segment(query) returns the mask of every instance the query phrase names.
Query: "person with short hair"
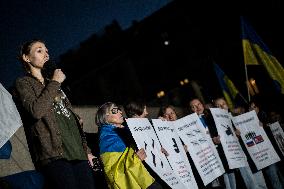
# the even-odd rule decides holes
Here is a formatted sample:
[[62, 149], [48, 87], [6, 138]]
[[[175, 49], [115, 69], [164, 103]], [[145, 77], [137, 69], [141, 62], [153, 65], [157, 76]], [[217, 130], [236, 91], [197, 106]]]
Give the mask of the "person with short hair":
[[[214, 143], [219, 154], [221, 160], [223, 164], [225, 171], [223, 175], [224, 180], [226, 189], [236, 189], [236, 181], [234, 171], [234, 169], [229, 169], [228, 163], [223, 150], [218, 132], [212, 115], [210, 111], [211, 110], [205, 109], [205, 108], [203, 103], [197, 98], [193, 98], [189, 103], [190, 110], [194, 113], [195, 111], [199, 117], [204, 127], [206, 132], [212, 139], [213, 143]], [[217, 183], [216, 181], [220, 179], [215, 179], [210, 185], [214, 188], [215, 183]], [[220, 184], [216, 184], [217, 187]]]
[[104, 170], [106, 174], [108, 186], [110, 188], [127, 188], [158, 189], [162, 188], [159, 183], [157, 183], [144, 166], [142, 162], [147, 156], [145, 150], [142, 148], [135, 152], [132, 146], [127, 144], [125, 141], [125, 137], [130, 137], [127, 128], [123, 125], [124, 121], [122, 111], [115, 103], [111, 102], [107, 102], [100, 106], [97, 111], [95, 119], [96, 123], [99, 127], [99, 140], [100, 156], [103, 163]]
[[[260, 102], [254, 99], [249, 102], [249, 111], [255, 111], [260, 122], [260, 127], [261, 125], [264, 129], [269, 139], [276, 150], [276, 152], [278, 151], [277, 148], [277, 144], [269, 127], [268, 124], [269, 119], [267, 114], [263, 109]], [[282, 174], [278, 168], [277, 163], [274, 163], [262, 169], [262, 171], [266, 178], [268, 178], [268, 180], [270, 184], [273, 189], [283, 189], [284, 187], [284, 179]], [[281, 154], [280, 151], [279, 154]]]
[[[249, 166], [244, 167], [240, 167], [239, 170], [245, 184], [248, 189], [256, 189], [267, 188], [265, 180], [263, 175], [262, 170], [257, 170], [255, 165], [254, 164], [252, 159], [251, 159], [249, 154], [245, 147], [241, 139], [240, 143], [243, 150], [246, 155], [248, 160]], [[216, 107], [229, 111], [230, 111], [228, 105], [226, 101], [223, 97], [219, 97], [214, 100], [214, 103]], [[240, 136], [240, 131], [237, 129], [235, 129], [236, 134], [239, 138]], [[251, 166], [254, 168], [252, 172]]]
[[159, 110], [158, 116], [160, 119], [164, 119], [168, 121], [173, 121], [177, 120], [177, 116], [178, 117], [176, 112], [174, 106], [170, 105], [163, 105], [165, 106], [161, 106]]

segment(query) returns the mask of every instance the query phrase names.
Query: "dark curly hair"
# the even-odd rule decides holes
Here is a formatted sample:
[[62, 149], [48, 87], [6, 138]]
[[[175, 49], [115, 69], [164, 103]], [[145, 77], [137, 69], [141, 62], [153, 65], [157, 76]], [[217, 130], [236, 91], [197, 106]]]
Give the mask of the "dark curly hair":
[[132, 101], [128, 103], [124, 106], [124, 110], [127, 116], [127, 117], [131, 118], [135, 116], [136, 115], [140, 116], [141, 115], [143, 114], [144, 109], [146, 105], [143, 101]]

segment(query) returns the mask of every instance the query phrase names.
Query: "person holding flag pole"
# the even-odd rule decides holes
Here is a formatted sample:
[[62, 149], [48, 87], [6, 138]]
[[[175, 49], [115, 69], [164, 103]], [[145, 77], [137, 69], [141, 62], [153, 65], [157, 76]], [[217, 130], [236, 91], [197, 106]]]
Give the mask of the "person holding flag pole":
[[247, 65], [262, 65], [267, 71], [267, 72], [273, 81], [274, 87], [275, 87], [277, 92], [281, 94], [284, 94], [284, 70], [283, 68], [276, 58], [269, 49], [268, 47], [257, 34], [254, 30], [242, 16], [241, 19], [241, 35], [243, 51], [246, 80], [247, 81], [248, 97], [250, 102], [249, 84], [248, 79]]

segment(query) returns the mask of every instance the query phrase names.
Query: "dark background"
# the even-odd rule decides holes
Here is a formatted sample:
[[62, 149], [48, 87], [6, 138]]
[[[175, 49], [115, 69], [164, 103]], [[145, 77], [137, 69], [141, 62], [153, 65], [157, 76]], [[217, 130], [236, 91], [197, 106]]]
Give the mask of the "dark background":
[[[7, 7], [2, 1], [1, 9], [4, 16], [1, 21], [1, 53], [3, 54], [1, 62], [1, 82], [7, 87], [12, 86], [15, 78], [22, 74], [22, 68], [16, 60], [16, 43], [33, 38], [43, 38], [46, 42], [51, 55], [59, 66], [66, 73], [67, 77], [63, 87], [74, 105], [97, 105], [109, 100], [122, 104], [131, 99], [144, 98], [150, 105], [155, 106], [168, 102], [178, 106], [186, 106], [188, 100], [195, 95], [190, 82], [196, 82], [200, 87], [206, 102], [222, 95], [220, 87], [213, 69], [213, 62], [217, 63], [232, 81], [245, 98], [247, 97], [241, 39], [240, 14], [244, 16], [263, 40], [282, 65], [284, 60], [282, 51], [283, 37], [282, 17], [281, 13], [282, 7], [280, 1], [258, 2], [262, 9], [258, 9], [253, 3], [249, 4], [230, 4], [230, 8], [235, 7], [239, 12], [233, 12], [216, 4], [196, 4], [186, 1], [90, 1], [67, 1], [56, 4], [51, 1], [34, 1], [22, 2], [9, 2]], [[248, 66], [248, 76], [255, 79], [260, 92], [257, 96], [269, 103], [281, 105], [283, 101], [283, 96], [276, 93], [271, 80], [265, 69], [261, 66]], [[167, 94], [162, 98], [157, 98], [157, 93], [162, 90]], [[188, 78], [189, 84], [181, 86], [180, 81]], [[165, 40], [170, 44], [165, 46]]]

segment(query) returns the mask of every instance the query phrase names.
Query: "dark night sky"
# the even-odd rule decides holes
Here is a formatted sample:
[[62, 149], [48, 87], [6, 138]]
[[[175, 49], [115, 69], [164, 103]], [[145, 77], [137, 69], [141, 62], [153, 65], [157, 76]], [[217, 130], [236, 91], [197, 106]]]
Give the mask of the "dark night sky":
[[[6, 87], [10, 87], [18, 76], [23, 74], [23, 70], [21, 65], [16, 58], [20, 46], [24, 41], [36, 38], [42, 39], [46, 42], [49, 49], [50, 55], [53, 59], [57, 59], [61, 54], [72, 48], [77, 48], [81, 42], [85, 40], [95, 33], [101, 33], [104, 27], [116, 19], [123, 29], [129, 28], [134, 20], [140, 21], [174, 0], [67, 0], [63, 1], [51, 0], [4, 0], [0, 2], [0, 53], [1, 57], [0, 64], [0, 82]], [[212, 56], [231, 79], [239, 86], [245, 88], [243, 84], [244, 74], [240, 72], [242, 64], [240, 41], [239, 14], [226, 14], [215, 9], [217, 5], [212, 7], [209, 12], [201, 12], [201, 14], [194, 14], [193, 10], [204, 7], [203, 3], [197, 7], [188, 2], [185, 13], [189, 12], [186, 16], [192, 28], [188, 30], [197, 36], [190, 36], [189, 42], [202, 43], [196, 46], [189, 43], [188, 48], [184, 50], [185, 52], [189, 51], [192, 56], [204, 56], [199, 52], [205, 49], [209, 50], [206, 56]], [[270, 4], [265, 4], [266, 9], [275, 13], [273, 14], [265, 14], [261, 11], [257, 14], [247, 16], [248, 20], [282, 65], [284, 61], [283, 48], [283, 29], [280, 13], [276, 15], [277, 12], [281, 12], [282, 8], [277, 4], [278, 0], [272, 0]], [[189, 69], [188, 63], [184, 62], [179, 69], [183, 71]], [[211, 85], [208, 89], [212, 90], [220, 87]], [[250, 12], [254, 6], [249, 6], [252, 8], [243, 8]], [[192, 72], [199, 76], [197, 72], [193, 68]], [[212, 82], [212, 78], [208, 78], [206, 82]], [[177, 36], [180, 33], [184, 34], [183, 31], [177, 31]], [[187, 45], [183, 47], [181, 48], [187, 48]], [[232, 67], [230, 64], [236, 64]], [[175, 48], [174, 44], [171, 48]], [[239, 66], [236, 70], [236, 65]]]
[[51, 57], [55, 59], [61, 54], [72, 48], [77, 47], [81, 41], [85, 40], [93, 34], [102, 31], [105, 25], [110, 24], [115, 18], [124, 30], [130, 26], [133, 20], [139, 21], [148, 16], [171, 1], [172, 0], [65, 0], [61, 1], [55, 0], [4, 0], [0, 2], [0, 53], [1, 57], [0, 64], [0, 81], [5, 87], [9, 87], [18, 76], [22, 74], [22, 67], [16, 58], [21, 44], [26, 41], [35, 38], [43, 39], [47, 44]]

